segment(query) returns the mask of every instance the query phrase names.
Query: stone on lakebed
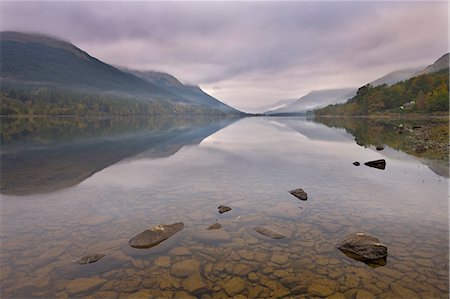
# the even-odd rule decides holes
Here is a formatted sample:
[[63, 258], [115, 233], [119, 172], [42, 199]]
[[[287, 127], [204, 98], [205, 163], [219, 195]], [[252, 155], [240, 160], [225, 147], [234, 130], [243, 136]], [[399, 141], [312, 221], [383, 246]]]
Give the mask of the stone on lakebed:
[[259, 232], [258, 233], [269, 237], [273, 239], [282, 239], [286, 237], [286, 236], [270, 228], [262, 226], [257, 226], [252, 229], [257, 232]]
[[77, 263], [81, 265], [84, 264], [88, 264], [97, 262], [99, 260], [105, 256], [105, 254], [91, 254], [82, 257], [75, 261]]
[[178, 222], [169, 225], [161, 224], [163, 225], [158, 225], [150, 229], [144, 231], [136, 235], [129, 240], [129, 245], [134, 248], [150, 248], [155, 246], [172, 236], [184, 228], [184, 222]]
[[379, 264], [385, 264], [386, 258], [388, 254], [387, 252], [387, 248], [384, 244], [380, 243], [379, 239], [371, 236], [364, 233], [357, 233], [348, 235], [336, 245], [337, 248], [349, 256], [357, 260], [365, 262], [373, 262]]

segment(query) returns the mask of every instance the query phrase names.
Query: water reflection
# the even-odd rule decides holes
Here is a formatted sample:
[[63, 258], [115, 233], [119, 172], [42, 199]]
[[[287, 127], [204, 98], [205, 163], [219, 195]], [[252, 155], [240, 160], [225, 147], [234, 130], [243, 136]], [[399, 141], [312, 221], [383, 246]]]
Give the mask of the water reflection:
[[448, 149], [449, 131], [449, 124], [447, 119], [400, 119], [380, 118], [376, 119], [366, 118], [331, 118], [321, 117], [314, 120], [333, 128], [342, 128], [353, 136], [357, 144], [366, 147], [373, 148], [377, 150], [383, 150], [385, 144], [391, 148], [402, 151], [417, 158], [431, 169], [435, 173], [444, 177], [449, 177], [449, 153]]
[[158, 158], [170, 156], [177, 152], [183, 146], [200, 143], [203, 139], [231, 123], [234, 119], [188, 118], [169, 118], [156, 117], [152, 118], [2, 118], [1, 143], [1, 169], [0, 190], [2, 194], [21, 195], [55, 191], [73, 186], [78, 184], [99, 171], [124, 159], [137, 156], [151, 158]]
[[[197, 126], [179, 125], [173, 130], [142, 134], [140, 129], [76, 139], [61, 137], [68, 147], [83, 143], [91, 144], [97, 137], [102, 142], [109, 139], [122, 139], [140, 144], [140, 136], [149, 136], [166, 151], [154, 145], [130, 157], [108, 166], [73, 187], [53, 192], [21, 196], [1, 195], [1, 235], [0, 272], [2, 298], [111, 298], [150, 297], [167, 298], [292, 297], [314, 298], [332, 296], [339, 298], [448, 298], [448, 179], [437, 176], [412, 156], [387, 146], [383, 151], [358, 146], [348, 132], [301, 118], [245, 118], [207, 136], [207, 132], [222, 126], [212, 122]], [[372, 267], [348, 257], [336, 248], [336, 243], [349, 233], [366, 232], [387, 246], [389, 256], [384, 267]], [[137, 234], [155, 225], [184, 222], [184, 229], [156, 246], [148, 249], [136, 249], [129, 246], [129, 240]], [[387, 166], [384, 171], [363, 166], [356, 167], [351, 163], [356, 160], [361, 162], [386, 158]], [[267, 226], [287, 237], [281, 239], [270, 239], [253, 230], [259, 226]], [[80, 265], [74, 261], [83, 256], [97, 253], [106, 255], [94, 264]], [[42, 137], [22, 142], [37, 147], [59, 143]], [[288, 192], [301, 187], [308, 195], [308, 200], [303, 202]], [[206, 228], [218, 221], [223, 227], [212, 235]], [[216, 209], [222, 204], [233, 209], [221, 215]], [[9, 150], [27, 146], [12, 142]], [[185, 146], [174, 154], [180, 144], [187, 144], [188, 139], [193, 146]]]

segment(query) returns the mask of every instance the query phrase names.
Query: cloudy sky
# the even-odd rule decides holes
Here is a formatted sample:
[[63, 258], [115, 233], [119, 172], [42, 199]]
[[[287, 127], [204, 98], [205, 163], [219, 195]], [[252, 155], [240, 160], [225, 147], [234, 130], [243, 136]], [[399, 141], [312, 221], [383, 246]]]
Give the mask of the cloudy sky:
[[311, 90], [360, 86], [393, 70], [430, 64], [448, 50], [448, 5], [446, 1], [436, 2], [373, 2], [361, 1], [355, 2], [325, 1], [302, 2], [0, 2], [0, 30], [12, 30], [50, 34], [70, 41], [93, 56], [111, 64], [142, 70], [156, 70], [171, 73], [185, 83], [197, 84], [210, 94], [231, 105], [246, 111], [284, 99], [298, 98]]

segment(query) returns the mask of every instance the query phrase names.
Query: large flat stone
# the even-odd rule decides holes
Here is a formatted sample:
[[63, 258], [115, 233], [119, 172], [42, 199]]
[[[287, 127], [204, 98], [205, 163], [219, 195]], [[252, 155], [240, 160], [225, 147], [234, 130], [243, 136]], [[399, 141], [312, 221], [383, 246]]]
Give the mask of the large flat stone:
[[178, 222], [173, 224], [167, 225], [162, 224], [154, 227], [148, 230], [146, 230], [136, 235], [129, 241], [129, 245], [134, 248], [150, 248], [155, 246], [172, 236], [176, 233], [180, 231], [184, 228], [184, 224], [182, 222]]

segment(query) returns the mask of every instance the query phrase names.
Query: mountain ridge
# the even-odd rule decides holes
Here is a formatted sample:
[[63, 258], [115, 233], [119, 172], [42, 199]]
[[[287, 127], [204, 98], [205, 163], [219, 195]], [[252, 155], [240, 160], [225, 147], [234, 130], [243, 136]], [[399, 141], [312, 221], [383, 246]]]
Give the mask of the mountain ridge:
[[[50, 90], [58, 90], [59, 96], [63, 95], [65, 90], [71, 94], [73, 105], [78, 104], [79, 100], [89, 94], [90, 99], [88, 105], [95, 101], [95, 95], [102, 98], [102, 105], [108, 105], [108, 99], [122, 101], [115, 104], [121, 106], [121, 110], [129, 110], [133, 113], [140, 113], [139, 108], [144, 114], [151, 113], [164, 114], [173, 112], [182, 113], [189, 113], [193, 111], [208, 113], [241, 114], [243, 113], [211, 97], [210, 102], [197, 100], [193, 94], [190, 98], [184, 97], [171, 88], [163, 88], [160, 84], [156, 84], [130, 73], [125, 72], [90, 55], [69, 42], [40, 34], [30, 34], [18, 32], [7, 31], [0, 33], [0, 57], [2, 62], [0, 66], [1, 84], [2, 92], [14, 90], [27, 93], [29, 98], [33, 98], [33, 94], [44, 87]], [[7, 99], [9, 104], [13, 102], [17, 106], [21, 106], [20, 98]], [[16, 110], [6, 107], [10, 114]], [[45, 105], [51, 106], [51, 101], [46, 101]], [[71, 108], [71, 104], [67, 103], [66, 110]], [[37, 107], [40, 103], [35, 100], [34, 103]], [[123, 107], [132, 105], [130, 109]], [[41, 113], [45, 113], [44, 109], [40, 109]], [[39, 97], [41, 103], [44, 97]], [[108, 108], [104, 111], [114, 111]]]
[[289, 104], [284, 107], [264, 113], [269, 115], [286, 114], [293, 114], [295, 113], [300, 114], [304, 114], [311, 110], [315, 109], [328, 104], [333, 101], [337, 101], [342, 98], [350, 92], [354, 90], [354, 88], [342, 88], [338, 89], [334, 89], [314, 90], [301, 97], [295, 101]]

